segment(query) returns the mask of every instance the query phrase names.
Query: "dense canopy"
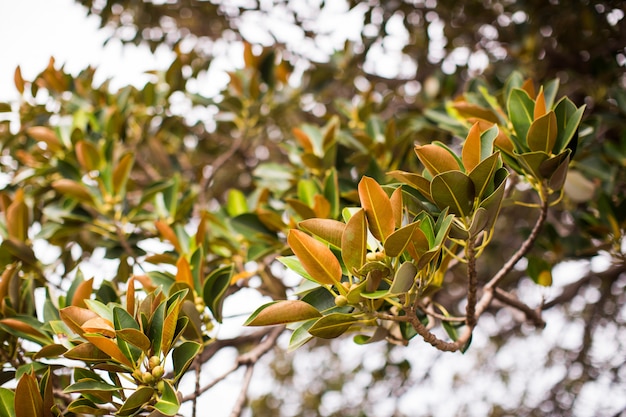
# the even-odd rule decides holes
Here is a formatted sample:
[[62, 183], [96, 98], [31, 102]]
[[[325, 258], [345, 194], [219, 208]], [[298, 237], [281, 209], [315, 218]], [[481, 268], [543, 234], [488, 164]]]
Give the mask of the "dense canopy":
[[[0, 191], [0, 353], [3, 358], [0, 416], [159, 415], [202, 415], [226, 378], [239, 378], [240, 392], [233, 396], [230, 415], [323, 416], [533, 415], [618, 416], [626, 413], [626, 258], [626, 46], [625, 3], [620, 1], [279, 1], [183, 1], [77, 0], [118, 41], [172, 50], [174, 59], [165, 71], [153, 71], [145, 85], [112, 89], [109, 83], [94, 84], [95, 67], [71, 75], [55, 59], [34, 79], [23, 79], [19, 66], [15, 71], [16, 103], [0, 103], [0, 164], [6, 183]], [[228, 82], [218, 94], [206, 95], [204, 86], [215, 83], [211, 66], [226, 58], [231, 59]], [[223, 364], [224, 352], [233, 352], [222, 376], [211, 371]]]

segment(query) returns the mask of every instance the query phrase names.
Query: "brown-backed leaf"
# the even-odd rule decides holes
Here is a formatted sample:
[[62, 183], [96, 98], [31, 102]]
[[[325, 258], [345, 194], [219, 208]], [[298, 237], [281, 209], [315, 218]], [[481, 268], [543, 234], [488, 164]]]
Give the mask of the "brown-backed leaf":
[[245, 324], [247, 326], [264, 326], [282, 324], [302, 321], [314, 318], [321, 317], [321, 313], [311, 305], [301, 300], [284, 300], [271, 302], [260, 307], [249, 317]]
[[75, 151], [77, 159], [80, 165], [87, 171], [91, 171], [99, 169], [100, 163], [100, 155], [98, 150], [94, 144], [86, 140], [79, 140], [75, 145]]
[[23, 79], [20, 66], [18, 65], [15, 70], [14, 75], [14, 83], [17, 90], [20, 94], [24, 93], [25, 86], [24, 79]]
[[155, 220], [155, 225], [161, 236], [163, 238], [170, 242], [173, 245], [177, 252], [181, 253], [181, 248], [180, 243], [176, 234], [172, 228], [163, 220]]
[[481, 134], [478, 123], [474, 123], [470, 129], [462, 149], [462, 160], [466, 172], [470, 172], [480, 163], [481, 157]]
[[306, 133], [302, 130], [298, 128], [293, 128], [292, 131], [295, 137], [303, 148], [306, 153], [309, 153], [313, 154], [314, 152], [314, 148], [312, 143], [310, 139]]
[[98, 316], [85, 321], [81, 327], [85, 333], [97, 333], [109, 338], [114, 338], [116, 335], [115, 330], [113, 324], [108, 320]]
[[82, 326], [85, 322], [96, 317], [100, 317], [96, 313], [88, 309], [75, 306], [71, 306], [64, 308], [59, 311], [60, 317], [67, 326], [73, 331], [77, 334], [82, 336], [84, 332]]
[[18, 189], [16, 192], [12, 203], [8, 206], [5, 214], [7, 231], [10, 237], [22, 242], [26, 241], [28, 237], [29, 217], [29, 210], [24, 201], [24, 194], [23, 189]]
[[428, 144], [424, 145], [415, 145], [415, 151], [418, 157], [427, 170], [434, 176], [440, 173], [448, 171], [457, 170], [460, 168], [456, 158], [446, 149], [440, 146], [433, 144]]
[[289, 245], [302, 264], [304, 268], [314, 280], [321, 284], [332, 285], [340, 282], [342, 274], [341, 267], [337, 259], [329, 248], [321, 242], [301, 231], [293, 229], [289, 232], [287, 240]]
[[93, 196], [86, 187], [82, 184], [75, 181], [68, 179], [64, 178], [56, 180], [51, 184], [54, 189], [59, 193], [66, 196], [74, 198], [82, 202], [88, 203], [92, 204], [94, 200]]
[[124, 365], [131, 367], [133, 367], [133, 365], [130, 361], [122, 352], [114, 340], [110, 339], [99, 334], [90, 333], [90, 334], [84, 332], [83, 337], [103, 352], [110, 356], [111, 358]]
[[40, 126], [35, 126], [26, 129], [26, 134], [36, 140], [41, 141], [47, 144], [47, 148], [54, 152], [58, 150], [63, 149], [61, 143], [53, 130], [48, 127]]
[[399, 228], [402, 226], [403, 214], [403, 204], [402, 187], [397, 187], [393, 192], [390, 197], [391, 206], [394, 219], [395, 223], [395, 228]]
[[85, 299], [90, 299], [93, 290], [93, 286], [94, 278], [92, 277], [91, 279], [81, 282], [76, 289], [74, 293], [71, 301], [71, 305], [82, 308], [86, 308]]
[[122, 156], [116, 166], [113, 172], [113, 188], [114, 194], [119, 194], [124, 188], [126, 184], [135, 159], [133, 153], [129, 152]]
[[40, 393], [36, 377], [31, 374], [24, 374], [18, 382], [15, 391], [15, 417], [42, 417], [44, 412], [43, 409], [43, 400]]
[[432, 201], [430, 193], [430, 181], [420, 175], [402, 171], [396, 170], [388, 173], [388, 175], [418, 190], [423, 196]]
[[190, 265], [186, 258], [181, 255], [176, 264], [177, 268], [177, 272], [176, 274], [175, 281], [185, 283], [190, 286], [189, 287], [193, 288], [194, 286], [193, 277]]
[[543, 88], [540, 88], [540, 91], [535, 101], [534, 114], [534, 115], [533, 119], [536, 120], [541, 117], [545, 115], [547, 111], [546, 106], [545, 97], [544, 93]]
[[83, 343], [66, 352], [63, 356], [69, 359], [78, 360], [86, 362], [104, 362], [110, 360], [110, 356], [105, 353], [99, 349], [94, 345], [90, 343]]
[[343, 223], [332, 219], [316, 218], [311, 218], [298, 223], [298, 227], [318, 237], [339, 249], [341, 247], [342, 237], [346, 225]]
[[360, 209], [352, 215], [345, 226], [341, 240], [342, 258], [347, 269], [352, 274], [354, 270], [359, 270], [365, 262], [367, 250], [367, 223], [364, 210]]
[[374, 237], [382, 242], [395, 230], [395, 221], [393, 216], [393, 212], [390, 199], [380, 185], [372, 178], [364, 176], [360, 181], [358, 187], [358, 192], [361, 204], [365, 211], [368, 222], [368, 226]]

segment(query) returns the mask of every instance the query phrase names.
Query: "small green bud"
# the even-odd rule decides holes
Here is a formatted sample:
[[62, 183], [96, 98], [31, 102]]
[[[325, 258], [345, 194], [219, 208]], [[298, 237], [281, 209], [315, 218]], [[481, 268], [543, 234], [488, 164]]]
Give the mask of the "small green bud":
[[156, 379], [160, 379], [164, 374], [164, 370], [163, 366], [159, 365], [156, 365], [152, 370], [151, 375]]
[[339, 295], [335, 297], [335, 304], [339, 307], [347, 306], [348, 302], [347, 298], [343, 295]]
[[155, 367], [160, 365], [161, 363], [161, 361], [159, 357], [157, 356], [153, 356], [149, 358], [149, 362], [148, 363], [149, 369], [153, 369]]

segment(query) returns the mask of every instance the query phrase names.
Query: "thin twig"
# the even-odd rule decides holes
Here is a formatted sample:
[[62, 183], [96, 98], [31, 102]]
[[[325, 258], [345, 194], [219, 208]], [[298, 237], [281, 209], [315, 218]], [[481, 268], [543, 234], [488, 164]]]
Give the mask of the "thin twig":
[[231, 412], [230, 417], [239, 417], [243, 410], [245, 404], [247, 400], [247, 394], [248, 390], [252, 377], [254, 369], [254, 365], [247, 365], [245, 374], [241, 389], [240, 394], [235, 403]]
[[223, 380], [238, 369], [243, 366], [253, 367], [263, 355], [273, 348], [278, 338], [284, 329], [284, 326], [278, 326], [273, 328], [268, 332], [266, 337], [251, 350], [238, 356], [238, 357], [234, 364], [225, 372], [206, 385], [198, 389], [196, 389], [194, 393], [183, 397], [182, 402], [190, 401], [193, 400], [201, 395]]
[[469, 328], [473, 329], [476, 324], [477, 318], [475, 314], [475, 311], [477, 299], [477, 278], [476, 265], [475, 248], [474, 246], [475, 242], [474, 238], [470, 238], [467, 242], [466, 249], [467, 269], [468, 287], [468, 291], [466, 311], [466, 323]]
[[503, 303], [509, 306], [517, 309], [524, 313], [527, 319], [532, 322], [536, 327], [541, 328], [545, 327], [546, 323], [541, 316], [541, 310], [535, 310], [530, 307], [517, 298], [513, 295], [505, 291], [500, 288], [495, 288], [494, 298]]
[[508, 274], [522, 257], [525, 256], [532, 247], [535, 241], [538, 237], [541, 229], [547, 217], [549, 202], [547, 197], [542, 197], [542, 200], [540, 208], [540, 214], [531, 232], [527, 238], [519, 248], [494, 276], [485, 286], [485, 289], [496, 287], [501, 280]]

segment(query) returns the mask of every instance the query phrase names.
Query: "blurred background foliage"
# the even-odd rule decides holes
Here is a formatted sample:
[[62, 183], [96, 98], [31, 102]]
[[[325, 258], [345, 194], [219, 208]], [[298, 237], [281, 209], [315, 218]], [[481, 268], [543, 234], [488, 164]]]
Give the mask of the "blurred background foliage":
[[[342, 1], [149, 1], [77, 0], [122, 42], [172, 49], [176, 57], [166, 71], [153, 73], [148, 84], [111, 91], [108, 84], [93, 85], [93, 67], [72, 76], [54, 61], [33, 80], [23, 80], [18, 69], [15, 82], [20, 95], [18, 130], [7, 120], [0, 122], [1, 164], [9, 182], [2, 192], [2, 268], [19, 263], [20, 290], [12, 289], [13, 303], [2, 316], [35, 314], [28, 295], [46, 287], [49, 300], [67, 291], [82, 261], [103, 256], [118, 262], [114, 285], [101, 284], [97, 300], [115, 300], [132, 271], [167, 287], [180, 280], [173, 268], [186, 260], [198, 278], [228, 264], [235, 268], [228, 295], [250, 286], [277, 300], [292, 292], [293, 282], [275, 270], [274, 256], [285, 251], [283, 232], [307, 217], [336, 217], [337, 207], [357, 202], [356, 185], [363, 174], [384, 182], [386, 172], [397, 169], [419, 172], [412, 146], [439, 140], [456, 147], [460, 144], [441, 117], [452, 100], [484, 84], [497, 93], [514, 70], [539, 83], [560, 79], [560, 93], [586, 109], [563, 201], [552, 209], [537, 244], [525, 261], [547, 263], [554, 271], [554, 287], [539, 290], [522, 269], [514, 270], [500, 285], [534, 307], [543, 306], [546, 329], [531, 327], [518, 312], [496, 307], [480, 321], [471, 349], [460, 360], [414, 340], [408, 348], [383, 345], [347, 348], [351, 341], [314, 342], [291, 354], [276, 350], [266, 370], [273, 382], [252, 383], [249, 414], [282, 416], [557, 415], [626, 416], [626, 325], [623, 233], [626, 226], [626, 4], [622, 1], [514, 1], [492, 0], [461, 2], [444, 0]], [[492, 244], [480, 260], [480, 277], [491, 277], [526, 237], [535, 219], [521, 206], [504, 207]], [[213, 61], [234, 49], [242, 57], [229, 75], [229, 83], [216, 97], [201, 94]], [[202, 310], [198, 334], [211, 335], [223, 292], [203, 294], [202, 278], [189, 281]], [[463, 270], [446, 277], [447, 292], [440, 294], [442, 304], [464, 308]], [[317, 198], [336, 177], [341, 198], [336, 208]], [[35, 240], [60, 249], [58, 259], [43, 261], [33, 247]], [[515, 200], [531, 202], [529, 186], [522, 183], [510, 188]], [[4, 324], [3, 343], [8, 347], [16, 329]], [[7, 362], [19, 367], [15, 352], [7, 351]], [[308, 148], [302, 137], [316, 138], [319, 144]], [[144, 242], [165, 242], [161, 252]]]

